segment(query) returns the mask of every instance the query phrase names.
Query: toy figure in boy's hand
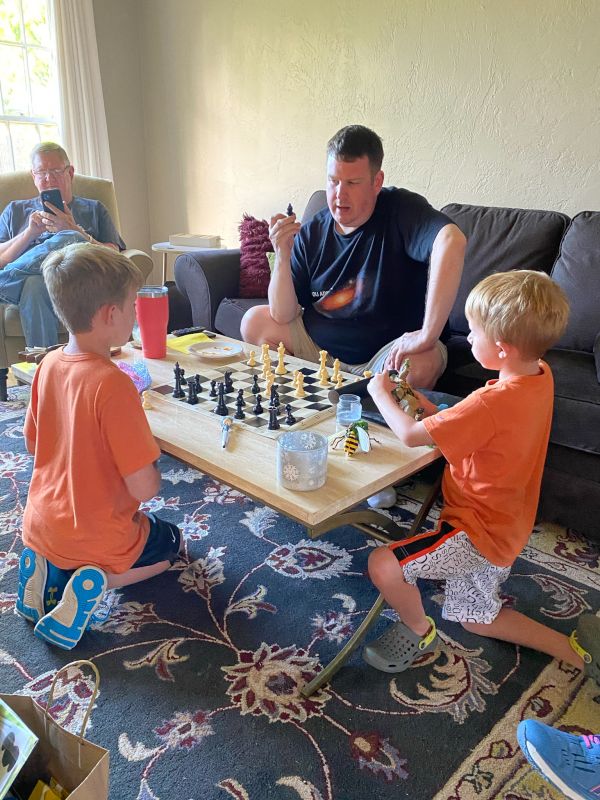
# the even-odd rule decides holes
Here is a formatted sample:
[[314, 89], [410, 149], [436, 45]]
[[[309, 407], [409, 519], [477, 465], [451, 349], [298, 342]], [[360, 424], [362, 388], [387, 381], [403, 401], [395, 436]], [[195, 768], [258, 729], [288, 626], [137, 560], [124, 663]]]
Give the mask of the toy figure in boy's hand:
[[366, 662], [385, 672], [402, 672], [424, 653], [436, 647], [436, 623], [426, 616], [416, 582], [418, 577], [446, 581], [442, 617], [460, 623], [469, 632], [535, 648], [584, 670], [600, 684], [600, 618], [584, 614], [570, 638], [501, 604], [499, 589], [528, 539], [534, 523], [551, 422], [554, 392], [552, 373], [541, 357], [563, 334], [568, 318], [568, 303], [561, 289], [544, 273], [520, 270], [491, 275], [475, 287], [465, 303], [473, 355], [483, 367], [499, 371], [499, 376], [451, 408], [441, 411], [423, 398], [425, 418], [418, 422], [398, 407], [393, 392], [395, 385], [385, 373], [376, 374], [367, 388], [390, 428], [408, 446], [436, 445], [447, 460], [442, 486], [444, 501], [438, 529], [374, 550], [369, 559], [369, 576], [402, 620], [389, 628], [380, 639], [364, 648]]

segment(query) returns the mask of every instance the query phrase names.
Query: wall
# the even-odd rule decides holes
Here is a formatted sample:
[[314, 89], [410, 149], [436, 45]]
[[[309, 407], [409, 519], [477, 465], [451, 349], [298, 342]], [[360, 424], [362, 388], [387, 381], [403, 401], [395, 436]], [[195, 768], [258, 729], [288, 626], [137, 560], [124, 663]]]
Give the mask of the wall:
[[[237, 245], [237, 225], [244, 211], [266, 217], [291, 203], [301, 211], [312, 190], [324, 185], [324, 149], [327, 139], [342, 125], [357, 122], [371, 126], [384, 138], [386, 184], [402, 185], [425, 194], [436, 206], [450, 201], [560, 209], [572, 214], [584, 208], [599, 209], [600, 75], [600, 3], [594, 0], [373, 0], [367, 5], [357, 0], [308, 0], [286, 5], [270, 0], [145, 0], [136, 4], [140, 22], [145, 158], [149, 197], [149, 229], [153, 242], [166, 238], [170, 232], [185, 231], [221, 234], [231, 247]], [[131, 96], [115, 79], [104, 90], [112, 126], [116, 128], [114, 105]], [[132, 2], [96, 1], [96, 17], [112, 15]], [[118, 133], [127, 151], [137, 139], [124, 123]], [[130, 182], [138, 177], [131, 163], [121, 165]], [[111, 48], [123, 44], [121, 34]]]
[[146, 166], [145, 132], [143, 120], [141, 69], [142, 65], [138, 1], [134, 0], [94, 0], [93, 4], [101, 74], [105, 104], [114, 181], [117, 196], [122, 235], [128, 247], [140, 249], [149, 252], [152, 239], [150, 234]]

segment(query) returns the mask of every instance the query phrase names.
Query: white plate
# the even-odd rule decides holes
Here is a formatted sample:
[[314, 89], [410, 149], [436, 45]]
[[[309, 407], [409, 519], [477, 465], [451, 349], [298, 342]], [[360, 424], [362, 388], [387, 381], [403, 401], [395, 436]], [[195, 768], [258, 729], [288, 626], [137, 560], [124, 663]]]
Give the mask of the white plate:
[[236, 357], [243, 353], [243, 348], [240, 343], [230, 342], [207, 341], [205, 342], [200, 342], [190, 345], [188, 349], [189, 353], [203, 359], [212, 360], [222, 360], [227, 358]]

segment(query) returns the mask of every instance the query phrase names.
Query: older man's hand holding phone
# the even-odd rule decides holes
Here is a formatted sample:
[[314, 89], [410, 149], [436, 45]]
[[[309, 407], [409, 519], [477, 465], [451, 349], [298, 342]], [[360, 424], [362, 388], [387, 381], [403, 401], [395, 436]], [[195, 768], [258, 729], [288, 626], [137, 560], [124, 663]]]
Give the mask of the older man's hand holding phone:
[[47, 231], [51, 233], [55, 233], [62, 230], [70, 230], [79, 231], [81, 230], [75, 221], [68, 206], [64, 204], [60, 190], [56, 188], [41, 191], [40, 195], [42, 203], [43, 209], [41, 216], [42, 221]]

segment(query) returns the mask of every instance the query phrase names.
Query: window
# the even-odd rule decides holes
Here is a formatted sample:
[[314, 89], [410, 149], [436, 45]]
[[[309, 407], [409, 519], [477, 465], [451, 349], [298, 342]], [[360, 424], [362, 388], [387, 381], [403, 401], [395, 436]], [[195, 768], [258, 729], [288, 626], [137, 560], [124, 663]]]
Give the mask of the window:
[[51, 22], [50, 0], [0, 0], [0, 172], [8, 172], [18, 169], [30, 169], [29, 157], [31, 149], [41, 141], [59, 139], [58, 121], [59, 109], [58, 87], [56, 76], [55, 47]]

